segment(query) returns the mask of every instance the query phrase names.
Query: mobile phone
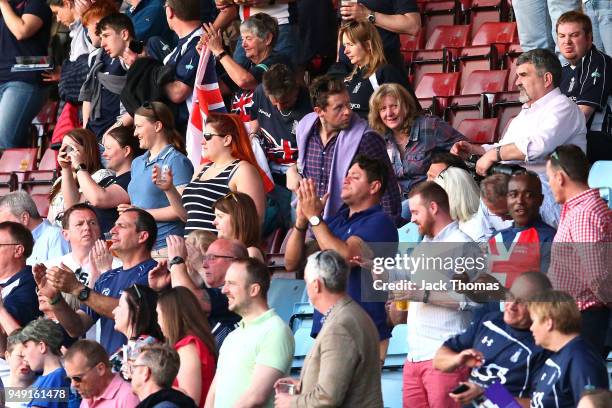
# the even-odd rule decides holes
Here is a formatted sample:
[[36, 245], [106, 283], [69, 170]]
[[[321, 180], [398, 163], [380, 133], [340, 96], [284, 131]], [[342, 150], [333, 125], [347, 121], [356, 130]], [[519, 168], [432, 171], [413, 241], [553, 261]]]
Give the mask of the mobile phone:
[[67, 154], [73, 151], [75, 149], [72, 146], [68, 145], [67, 146], [64, 150], [66, 154]]
[[465, 384], [460, 384], [449, 393], [454, 394], [460, 394], [465, 392], [469, 390], [469, 387]]
[[143, 41], [131, 40], [129, 44], [129, 49], [135, 53], [137, 54], [141, 54], [143, 52], [144, 48], [144, 43]]

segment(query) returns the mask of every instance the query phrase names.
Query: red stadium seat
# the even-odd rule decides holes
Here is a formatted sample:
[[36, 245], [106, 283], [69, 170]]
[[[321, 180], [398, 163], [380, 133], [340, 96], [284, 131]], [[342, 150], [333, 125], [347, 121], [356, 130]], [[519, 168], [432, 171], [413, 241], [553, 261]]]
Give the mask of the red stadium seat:
[[400, 34], [400, 51], [404, 58], [404, 63], [408, 66], [413, 59], [413, 55], [415, 51], [423, 48], [424, 40], [424, 30], [420, 30], [417, 36], [413, 36], [406, 34]]
[[487, 93], [494, 93], [503, 92], [506, 90], [506, 86], [508, 74], [508, 70], [476, 70], [471, 72], [468, 78], [464, 83], [461, 93], [464, 95]]
[[48, 215], [49, 205], [50, 207], [49, 199], [49, 195], [48, 193], [46, 194], [32, 194], [31, 197], [35, 203], [41, 217], [46, 218]]
[[493, 107], [493, 116], [499, 119], [498, 129], [502, 131], [500, 134], [500, 138], [503, 136], [508, 124], [511, 119], [519, 114], [522, 108], [522, 104], [519, 100], [519, 94], [518, 90], [513, 92], [505, 92], [496, 94], [494, 98]]
[[415, 92], [417, 98], [428, 98], [436, 96], [451, 96], [456, 94], [458, 89], [458, 85], [460, 78], [460, 73], [455, 72], [453, 73], [434, 73], [424, 74], [417, 86]]
[[38, 166], [38, 170], [45, 171], [56, 170], [57, 168], [56, 151], [49, 148], [45, 150], [45, 151], [40, 161]]
[[423, 75], [427, 73], [442, 73], [450, 71], [451, 62], [453, 59], [453, 54], [451, 49], [443, 49], [441, 50], [420, 50], [413, 53], [412, 60], [409, 65], [409, 76], [410, 82], [414, 85], [419, 83]]
[[468, 119], [479, 119], [489, 117], [490, 113], [490, 105], [487, 97], [483, 94], [477, 95], [461, 95], [445, 98], [445, 108], [442, 116], [444, 120], [448, 122], [452, 127], [457, 128], [462, 121]]
[[449, 26], [443, 25], [445, 26], [439, 26], [434, 29], [426, 44], [425, 48], [429, 50], [443, 49], [448, 47], [457, 48], [461, 48], [466, 46], [469, 44], [470, 34], [470, 25], [453, 25]]
[[16, 171], [20, 172], [31, 171], [36, 168], [37, 154], [38, 148], [11, 148], [5, 150], [0, 158], [0, 172], [3, 173], [15, 172]]
[[32, 124], [36, 129], [36, 133], [39, 140], [32, 145], [44, 146], [50, 141], [53, 128], [57, 121], [59, 102], [57, 101], [49, 100], [44, 106], [32, 122]]
[[21, 188], [27, 192], [31, 194], [48, 194], [52, 187], [57, 176], [57, 172], [54, 170], [41, 170], [39, 171], [26, 172], [23, 177], [23, 181], [21, 183]]
[[488, 144], [496, 142], [497, 136], [498, 118], [489, 118], [485, 119], [466, 119], [461, 122], [458, 127], [457, 130], [465, 136], [471, 143], [482, 144]]
[[496, 23], [490, 22], [489, 22], [483, 24], [474, 35], [472, 39], [472, 45], [486, 45], [498, 43], [513, 43], [518, 40], [517, 24], [513, 22], [509, 23], [503, 22]]
[[483, 23], [492, 22], [503, 22], [508, 21], [509, 13], [509, 6], [506, 0], [474, 0], [466, 13], [467, 20], [472, 24], [472, 29], [471, 34], [474, 35]]
[[422, 24], [424, 28], [424, 32], [425, 38], [429, 38], [437, 26], [444, 25], [452, 25], [460, 23], [460, 12], [461, 8], [458, 0], [454, 0], [452, 1], [446, 1], [426, 2], [423, 7], [422, 16]]
[[482, 46], [476, 46], [466, 47], [461, 50], [458, 56], [454, 58], [453, 65], [455, 71], [462, 71], [462, 79], [461, 88], [465, 87], [465, 82], [473, 71], [480, 70], [495, 70], [500, 68], [499, 66], [498, 49], [495, 45], [486, 45]]
[[516, 91], [517, 89], [515, 82], [516, 82], [516, 61], [519, 55], [523, 52], [521, 46], [518, 44], [513, 44], [509, 46], [507, 51], [503, 59], [503, 68], [509, 69], [509, 73], [507, 85], [507, 91]]

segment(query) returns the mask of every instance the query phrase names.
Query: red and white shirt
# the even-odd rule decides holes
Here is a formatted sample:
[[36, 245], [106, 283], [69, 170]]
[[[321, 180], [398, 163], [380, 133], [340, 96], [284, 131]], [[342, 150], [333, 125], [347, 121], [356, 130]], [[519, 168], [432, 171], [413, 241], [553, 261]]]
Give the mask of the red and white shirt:
[[244, 21], [253, 15], [260, 13], [265, 13], [277, 19], [279, 25], [287, 24], [294, 21], [295, 8], [290, 4], [276, 4], [262, 7], [240, 6], [239, 12], [240, 14], [240, 20]]
[[569, 293], [577, 302], [581, 311], [594, 306], [601, 306], [612, 301], [612, 268], [610, 267], [612, 258], [612, 212], [601, 198], [597, 189], [590, 189], [569, 200], [563, 205], [558, 230], [553, 242], [550, 267], [548, 275], [554, 288]]

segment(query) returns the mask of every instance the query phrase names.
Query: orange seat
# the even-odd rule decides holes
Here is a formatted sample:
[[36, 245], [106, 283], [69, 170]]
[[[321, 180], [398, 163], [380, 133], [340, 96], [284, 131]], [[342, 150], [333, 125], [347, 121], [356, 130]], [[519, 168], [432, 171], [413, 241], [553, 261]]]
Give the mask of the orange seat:
[[472, 39], [472, 45], [486, 45], [498, 43], [513, 43], [518, 40], [517, 24], [513, 22], [508, 23], [506, 22], [488, 22], [482, 24], [478, 30], [474, 35]]
[[451, 96], [457, 93], [460, 77], [460, 73], [456, 72], [450, 73], [432, 73], [424, 74], [417, 86], [415, 92], [417, 98], [428, 98], [436, 96]]
[[497, 134], [498, 118], [489, 118], [485, 119], [466, 119], [461, 122], [458, 127], [457, 130], [465, 136], [471, 143], [480, 144], [489, 144], [497, 141]]
[[425, 48], [429, 50], [442, 49], [447, 47], [460, 48], [467, 46], [469, 44], [470, 32], [470, 25], [444, 25], [442, 26], [437, 26], [429, 37]]
[[508, 70], [476, 70], [470, 73], [468, 79], [464, 83], [461, 93], [464, 95], [487, 93], [493, 93], [504, 92], [506, 89], [508, 74]]

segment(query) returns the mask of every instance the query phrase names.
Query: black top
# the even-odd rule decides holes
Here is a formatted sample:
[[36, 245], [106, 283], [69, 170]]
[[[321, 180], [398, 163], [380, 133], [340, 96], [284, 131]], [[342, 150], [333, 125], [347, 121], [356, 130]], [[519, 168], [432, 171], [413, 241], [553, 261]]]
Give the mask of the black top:
[[[410, 13], [419, 11], [415, 0], [358, 0], [358, 2], [362, 4], [370, 10], [384, 14], [393, 15]], [[399, 49], [400, 47], [399, 35], [377, 26], [377, 28], [381, 36], [383, 48], [388, 49], [388, 48]]]
[[[103, 233], [110, 231], [118, 217], [118, 213], [116, 208], [105, 208], [93, 207], [100, 223], [100, 227]], [[131, 179], [131, 173], [129, 171], [119, 176], [110, 176], [105, 178], [98, 183], [98, 185], [104, 188], [108, 187], [114, 184], [117, 184], [127, 192], [129, 183]]]
[[259, 85], [254, 92], [253, 105], [250, 114], [252, 120], [257, 120], [261, 131], [262, 141], [262, 145], [267, 157], [268, 161], [282, 165], [294, 163], [298, 157], [296, 135], [296, 130], [298, 122], [307, 114], [313, 111], [308, 91], [305, 87], [300, 87], [295, 106], [291, 108], [286, 109], [286, 112], [281, 112], [273, 105], [265, 94], [262, 85]]
[[227, 296], [222, 293], [221, 288], [210, 288], [206, 287], [205, 289], [210, 299], [211, 307], [211, 312], [208, 318], [210, 327], [217, 344], [217, 349], [220, 349], [223, 342], [229, 333], [235, 329], [237, 324], [242, 318], [237, 314], [229, 310], [228, 300]]
[[562, 78], [560, 86], [560, 90], [578, 105], [585, 105], [593, 107], [595, 111], [587, 124], [587, 130], [592, 131], [604, 131], [610, 135], [612, 128], [611, 109], [612, 99], [612, 58], [600, 51], [594, 45], [574, 68], [569, 64], [564, 65], [562, 69]]
[[205, 230], [215, 232], [217, 231], [213, 223], [215, 217], [212, 205], [219, 199], [225, 196], [230, 190], [229, 183], [238, 167], [240, 160], [235, 160], [227, 166], [216, 176], [210, 179], [203, 181], [199, 181], [202, 175], [213, 163], [203, 166], [202, 170], [186, 187], [183, 192], [182, 199], [182, 203], [187, 213], [187, 220], [184, 231], [187, 236], [192, 230]]
[[193, 399], [181, 392], [172, 388], [165, 388], [151, 394], [137, 405], [137, 408], [168, 408], [172, 407], [189, 408], [195, 408], [197, 407]]
[[367, 120], [369, 109], [369, 100], [375, 90], [372, 82], [377, 83], [377, 86], [387, 83], [397, 83], [405, 87], [412, 94], [412, 90], [406, 79], [398, 69], [391, 65], [387, 64], [378, 69], [375, 73], [376, 80], [372, 81], [369, 77], [363, 77], [364, 69], [358, 69], [350, 80], [345, 80], [349, 94], [352, 110], [365, 120]]

